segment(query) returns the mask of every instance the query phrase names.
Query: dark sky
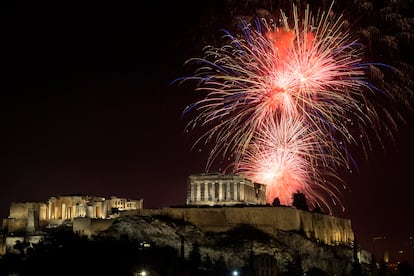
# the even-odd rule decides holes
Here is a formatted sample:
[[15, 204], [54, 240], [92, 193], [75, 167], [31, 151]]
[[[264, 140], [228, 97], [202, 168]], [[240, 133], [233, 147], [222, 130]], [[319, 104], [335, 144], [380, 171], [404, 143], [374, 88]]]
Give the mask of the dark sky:
[[[181, 116], [184, 107], [194, 99], [194, 94], [188, 89], [169, 85], [172, 80], [185, 74], [184, 62], [188, 58], [201, 53], [201, 49], [195, 41], [198, 37], [203, 9], [194, 4], [169, 1], [148, 1], [147, 7], [111, 5], [44, 4], [33, 4], [17, 7], [2, 7], [1, 12], [3, 82], [0, 121], [2, 127], [0, 177], [2, 188], [0, 195], [0, 216], [6, 218], [11, 201], [45, 201], [51, 196], [79, 193], [89, 195], [143, 198], [145, 209], [185, 204], [187, 175], [203, 172], [206, 154], [190, 152], [191, 141], [184, 133], [185, 120]], [[374, 152], [368, 161], [359, 160], [360, 171], [344, 177], [352, 191], [344, 193], [344, 204], [348, 209], [339, 216], [351, 218], [354, 230], [362, 245], [369, 249], [372, 237], [385, 236], [400, 247], [414, 234], [413, 211], [414, 186], [411, 178], [413, 147], [413, 114], [408, 114], [408, 125], [402, 127], [395, 145], [387, 144], [384, 152]]]

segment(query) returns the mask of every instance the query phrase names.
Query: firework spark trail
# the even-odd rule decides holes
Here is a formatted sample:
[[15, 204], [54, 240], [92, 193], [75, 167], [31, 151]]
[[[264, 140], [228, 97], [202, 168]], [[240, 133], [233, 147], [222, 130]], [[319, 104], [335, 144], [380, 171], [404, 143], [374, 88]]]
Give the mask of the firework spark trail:
[[[329, 203], [321, 196], [320, 191], [316, 192], [316, 187], [323, 187], [323, 190], [331, 196], [338, 202], [341, 200], [335, 195], [339, 192], [335, 185], [324, 180], [321, 176], [319, 171], [312, 170], [317, 166], [318, 160], [323, 159], [324, 156], [319, 156], [324, 150], [325, 145], [321, 145], [318, 140], [314, 140], [318, 133], [313, 133], [314, 130], [307, 128], [302, 119], [293, 117], [287, 117], [283, 116], [278, 122], [269, 120], [263, 127], [262, 131], [258, 133], [249, 147], [243, 154], [243, 159], [234, 164], [235, 171], [258, 183], [267, 183], [266, 196], [267, 202], [272, 202], [277, 196], [282, 204], [289, 205], [295, 192], [300, 191], [305, 194], [310, 201], [310, 206], [321, 206], [325, 209], [332, 211]], [[334, 170], [325, 166], [324, 170]]]
[[[279, 195], [286, 203], [288, 194], [297, 189], [307, 194], [311, 203], [329, 205], [317, 190], [323, 189], [333, 200], [338, 201], [338, 189], [323, 180], [322, 172], [333, 176], [337, 167], [351, 168], [350, 157], [346, 149], [346, 144], [357, 143], [349, 127], [358, 128], [361, 136], [365, 136], [366, 126], [370, 126], [377, 117], [375, 110], [367, 105], [366, 95], [375, 93], [366, 80], [365, 75], [368, 65], [362, 63], [363, 51], [344, 28], [342, 16], [336, 17], [332, 15], [332, 8], [313, 17], [308, 6], [305, 10], [304, 19], [298, 18], [297, 6], [293, 5], [293, 24], [289, 25], [288, 16], [281, 10], [281, 26], [269, 24], [263, 19], [257, 30], [242, 20], [242, 37], [236, 37], [227, 32], [223, 38], [229, 42], [221, 47], [208, 46], [204, 50], [204, 57], [190, 59], [188, 63], [195, 63], [198, 67], [192, 77], [184, 79], [198, 81], [196, 91], [205, 96], [185, 109], [185, 113], [196, 112], [196, 116], [188, 123], [188, 128], [206, 127], [208, 130], [196, 141], [195, 145], [204, 142], [214, 144], [207, 163], [207, 169], [220, 155], [223, 159], [229, 156], [235, 159], [233, 170], [267, 185], [268, 192], [267, 199], [271, 203], [272, 196]], [[273, 176], [281, 168], [285, 177], [261, 177], [260, 173], [273, 169]], [[277, 148], [285, 145], [293, 146], [288, 152]], [[304, 136], [298, 126], [309, 131]], [[284, 137], [284, 133], [289, 133], [291, 137]]]

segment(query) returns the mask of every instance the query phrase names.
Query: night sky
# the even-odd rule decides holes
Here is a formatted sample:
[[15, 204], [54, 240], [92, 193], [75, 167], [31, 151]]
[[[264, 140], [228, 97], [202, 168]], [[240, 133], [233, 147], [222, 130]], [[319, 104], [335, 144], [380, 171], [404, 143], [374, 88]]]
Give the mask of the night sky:
[[[195, 95], [189, 88], [170, 85], [171, 81], [186, 74], [185, 59], [201, 54], [202, 43], [195, 43], [203, 29], [200, 25], [204, 9], [192, 3], [165, 1], [148, 1], [147, 7], [113, 5], [44, 4], [33, 4], [17, 7], [5, 7], [1, 9], [2, 50], [1, 61], [3, 68], [2, 93], [0, 121], [2, 127], [0, 179], [2, 190], [0, 194], [0, 217], [7, 217], [11, 201], [45, 201], [52, 196], [75, 194], [124, 197], [144, 200], [144, 208], [155, 208], [185, 204], [186, 182], [188, 175], [203, 172], [207, 153], [190, 151], [193, 139], [183, 132], [186, 121], [182, 116], [183, 108], [194, 100]], [[346, 211], [336, 215], [350, 218], [360, 244], [367, 249], [371, 249], [373, 237], [386, 236], [395, 246], [391, 253], [406, 244], [410, 235], [414, 236], [412, 161], [414, 154], [413, 113], [407, 113], [407, 125], [402, 125], [395, 145], [386, 143], [386, 150], [373, 152], [369, 160], [359, 159], [359, 172], [343, 176], [351, 190], [343, 193]]]

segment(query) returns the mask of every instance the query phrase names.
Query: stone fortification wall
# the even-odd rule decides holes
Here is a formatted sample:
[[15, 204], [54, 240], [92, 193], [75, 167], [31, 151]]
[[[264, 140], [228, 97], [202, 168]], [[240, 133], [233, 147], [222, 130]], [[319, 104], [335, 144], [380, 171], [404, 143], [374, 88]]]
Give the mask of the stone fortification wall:
[[4, 219], [5, 230], [8, 232], [6, 233], [22, 233], [26, 232], [28, 219]]
[[90, 237], [108, 229], [112, 224], [113, 223], [113, 219], [102, 219], [82, 218], [75, 218], [73, 221], [73, 231], [78, 234]]
[[10, 233], [35, 232], [39, 227], [39, 225], [43, 226], [44, 224], [40, 217], [43, 214], [47, 204], [42, 203], [32, 202], [13, 202], [10, 206], [10, 213], [9, 217], [3, 220], [3, 229]]
[[27, 219], [29, 210], [36, 211], [38, 214], [44, 208], [45, 208], [46, 204], [42, 203], [32, 202], [12, 202], [9, 210], [10, 212], [9, 216], [10, 218], [21, 219]]
[[13, 247], [18, 243], [16, 242], [22, 242], [20, 243], [26, 242], [30, 244], [30, 246], [33, 246], [33, 244], [36, 244], [40, 242], [43, 238], [43, 236], [41, 235], [29, 235], [27, 236], [20, 236], [12, 237], [14, 236], [9, 236], [5, 238], [5, 252], [17, 254], [18, 253], [22, 253], [18, 250]]
[[101, 197], [81, 196], [60, 196], [49, 198], [48, 203], [36, 202], [12, 202], [10, 206], [9, 214], [8, 218], [3, 219], [1, 229], [7, 233], [13, 233], [34, 232], [50, 224], [55, 225], [59, 225], [66, 221], [73, 221], [74, 218], [84, 217], [93, 218], [108, 218], [112, 216], [112, 208], [116, 208], [121, 211], [128, 210], [134, 210], [138, 208], [143, 208], [143, 199], [133, 200], [125, 198], [111, 197], [111, 199], [106, 199]]
[[352, 245], [354, 238], [351, 223], [349, 219], [335, 217], [328, 215], [304, 211], [289, 207], [235, 207], [207, 208], [174, 208], [152, 209], [145, 209], [137, 210], [137, 214], [145, 216], [156, 215], [166, 215], [189, 222], [199, 227], [204, 231], [220, 232], [228, 230], [242, 224], [246, 224], [251, 225], [271, 235], [275, 235], [277, 230], [292, 231], [303, 231], [308, 238], [312, 238], [331, 245], [338, 244]]

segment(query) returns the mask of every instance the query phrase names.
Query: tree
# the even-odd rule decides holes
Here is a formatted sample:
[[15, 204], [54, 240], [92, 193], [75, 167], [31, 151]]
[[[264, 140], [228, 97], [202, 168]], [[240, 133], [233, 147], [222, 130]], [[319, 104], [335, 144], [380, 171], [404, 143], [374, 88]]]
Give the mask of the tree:
[[355, 235], [353, 246], [353, 260], [354, 258], [353, 267], [351, 273], [352, 276], [359, 276], [363, 275], [362, 272], [362, 268], [358, 258], [358, 253], [359, 247], [358, 245], [356, 236]]
[[227, 266], [223, 256], [221, 255], [218, 260], [215, 261], [214, 268], [214, 273], [217, 275], [226, 275], [227, 271]]
[[209, 255], [207, 254], [206, 254], [203, 260], [203, 265], [207, 271], [208, 271], [212, 270], [213, 264], [213, 263]]
[[300, 255], [296, 255], [294, 262], [290, 262], [287, 264], [286, 271], [283, 275], [290, 276], [301, 276], [304, 274], [303, 272]]
[[321, 213], [319, 214], [323, 213], [321, 208], [318, 204], [313, 210], [313, 212], [317, 213]]
[[312, 268], [308, 270], [307, 275], [310, 276], [327, 276], [328, 274], [324, 271], [321, 269], [314, 267], [312, 267]]
[[386, 262], [383, 260], [381, 260], [380, 263], [380, 265], [378, 269], [377, 274], [379, 276], [387, 276], [388, 274], [388, 270]]
[[277, 197], [275, 197], [272, 203], [272, 206], [278, 207], [276, 206], [281, 206], [280, 199]]
[[24, 254], [26, 251], [29, 246], [30, 248], [30, 243], [26, 241], [23, 241], [23, 242], [19, 240], [17, 240], [13, 246], [14, 249], [18, 251], [19, 251], [20, 254]]
[[405, 276], [414, 275], [414, 270], [409, 264], [407, 261], [402, 261], [404, 262], [399, 263], [397, 267], [397, 269], [401, 276]]
[[306, 198], [305, 194], [298, 191], [297, 192], [293, 194], [293, 200], [292, 205], [296, 208], [302, 210], [309, 211], [309, 207], [308, 207]]
[[192, 244], [192, 247], [189, 253], [189, 257], [190, 263], [191, 268], [196, 270], [200, 267], [201, 263], [201, 256], [200, 251], [199, 244], [197, 241]]

